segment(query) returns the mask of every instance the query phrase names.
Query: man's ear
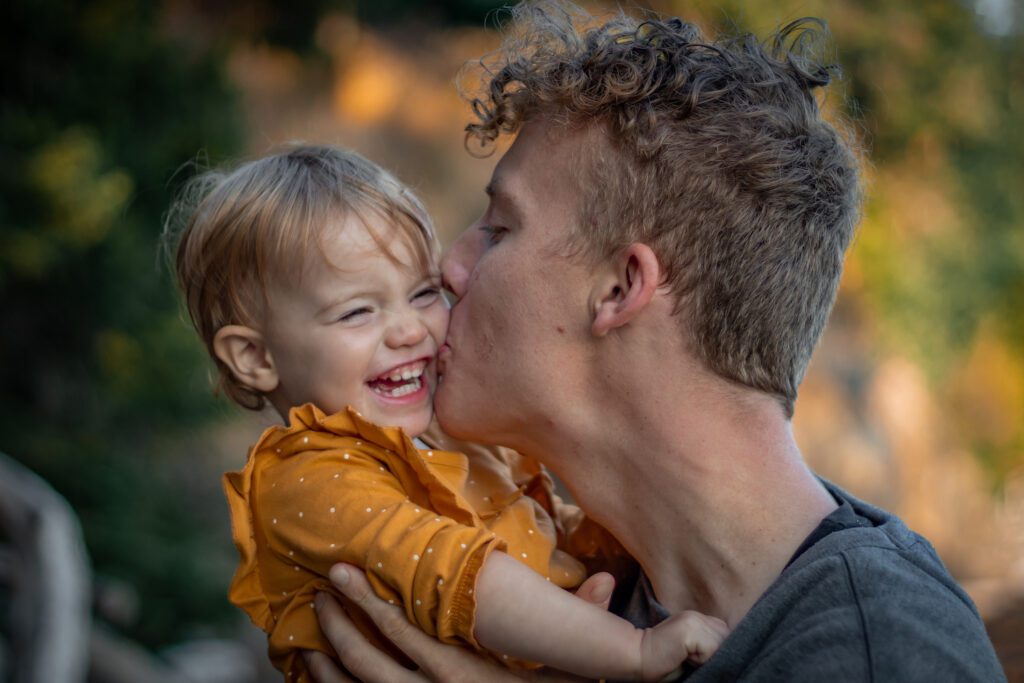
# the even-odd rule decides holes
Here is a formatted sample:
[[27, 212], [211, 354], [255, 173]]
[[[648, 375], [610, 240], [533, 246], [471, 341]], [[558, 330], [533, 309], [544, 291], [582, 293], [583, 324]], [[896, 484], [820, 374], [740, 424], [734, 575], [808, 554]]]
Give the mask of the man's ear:
[[239, 325], [229, 325], [219, 329], [215, 335], [213, 342], [214, 353], [231, 371], [234, 376], [239, 382], [253, 390], [266, 394], [277, 388], [279, 379], [273, 360], [261, 334], [252, 328]]
[[657, 290], [661, 277], [661, 268], [656, 256], [649, 246], [641, 243], [633, 243], [620, 252], [612, 263], [612, 269], [597, 283], [592, 302], [593, 318], [592, 333], [597, 336], [604, 336], [610, 331], [627, 324], [648, 306]]

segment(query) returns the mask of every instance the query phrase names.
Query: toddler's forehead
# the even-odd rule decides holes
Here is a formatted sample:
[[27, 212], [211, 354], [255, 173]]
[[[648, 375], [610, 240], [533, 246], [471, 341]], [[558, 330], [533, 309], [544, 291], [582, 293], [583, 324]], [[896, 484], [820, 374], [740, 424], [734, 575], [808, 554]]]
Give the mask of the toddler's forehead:
[[379, 268], [388, 265], [418, 274], [428, 275], [437, 271], [437, 265], [428, 245], [418, 243], [423, 240], [414, 236], [407, 227], [381, 217], [365, 218], [349, 214], [344, 219], [330, 222], [322, 232], [315, 253], [309, 255], [310, 264], [323, 265], [335, 271], [357, 275], [370, 264]]
[[393, 236], [397, 229], [389, 226], [374, 227], [372, 232], [364, 222], [353, 216], [330, 221], [321, 232], [315, 255], [327, 264], [339, 269], [345, 269], [346, 265], [356, 263], [368, 256], [376, 255], [382, 251], [378, 240], [374, 239], [374, 233], [382, 236]]

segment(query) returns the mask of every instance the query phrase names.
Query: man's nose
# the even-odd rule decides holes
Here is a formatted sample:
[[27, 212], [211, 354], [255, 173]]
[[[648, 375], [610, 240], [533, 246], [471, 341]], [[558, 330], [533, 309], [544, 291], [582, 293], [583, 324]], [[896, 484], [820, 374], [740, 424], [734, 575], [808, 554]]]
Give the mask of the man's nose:
[[465, 295], [469, 285], [470, 276], [476, 264], [483, 252], [483, 234], [475, 223], [465, 230], [450, 247], [442, 259], [441, 268], [444, 287], [460, 298]]

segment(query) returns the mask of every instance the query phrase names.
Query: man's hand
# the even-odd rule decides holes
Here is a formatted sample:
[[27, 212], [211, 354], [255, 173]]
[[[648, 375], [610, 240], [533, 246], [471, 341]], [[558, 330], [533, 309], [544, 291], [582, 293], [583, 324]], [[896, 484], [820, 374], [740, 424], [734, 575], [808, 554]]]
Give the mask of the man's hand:
[[[325, 594], [318, 595], [316, 603], [322, 628], [349, 674], [343, 673], [331, 659], [321, 653], [307, 653], [307, 661], [314, 678], [320, 683], [352, 683], [357, 680], [366, 683], [421, 683], [428, 681], [476, 682], [480, 681], [513, 682], [526, 680], [546, 683], [571, 682], [584, 680], [563, 673], [544, 670], [537, 672], [512, 671], [464, 648], [440, 643], [408, 622], [401, 609], [377, 598], [361, 570], [349, 565], [335, 565], [329, 576], [337, 587], [375, 622], [380, 631], [421, 668], [417, 671], [407, 670], [384, 653], [374, 648], [354, 626], [334, 599]], [[607, 609], [615, 580], [608, 574], [601, 573], [590, 577], [576, 593], [579, 597]]]

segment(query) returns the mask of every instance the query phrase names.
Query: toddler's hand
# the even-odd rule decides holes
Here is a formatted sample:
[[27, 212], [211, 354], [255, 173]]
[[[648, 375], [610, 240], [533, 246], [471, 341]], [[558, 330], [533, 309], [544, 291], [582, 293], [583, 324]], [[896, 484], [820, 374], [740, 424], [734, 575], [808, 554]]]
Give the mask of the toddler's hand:
[[643, 681], [673, 680], [665, 677], [678, 671], [681, 664], [687, 660], [697, 664], [703, 664], [713, 655], [729, 633], [729, 627], [720, 619], [693, 611], [684, 611], [643, 632], [641, 643], [641, 676]]

